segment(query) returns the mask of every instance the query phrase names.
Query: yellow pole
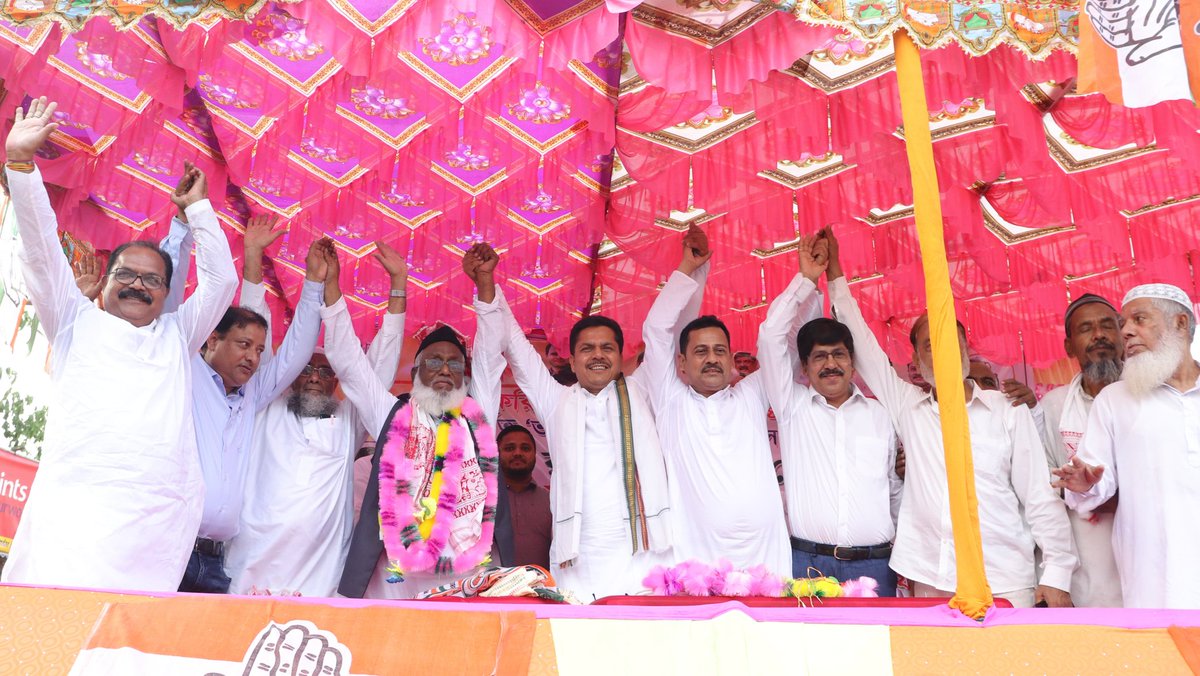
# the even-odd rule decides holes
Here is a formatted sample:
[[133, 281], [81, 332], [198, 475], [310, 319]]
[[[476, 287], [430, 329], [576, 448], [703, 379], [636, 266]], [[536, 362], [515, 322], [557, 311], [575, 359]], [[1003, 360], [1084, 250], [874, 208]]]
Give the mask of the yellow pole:
[[979, 525], [972, 458], [954, 303], [948, 270], [939, 193], [919, 51], [906, 31], [902, 29], [894, 33], [895, 55], [906, 147], [913, 188], [915, 218], [924, 273], [933, 355], [933, 367], [938, 395], [953, 534], [955, 545], [957, 589], [949, 604], [971, 618], [981, 619], [992, 604], [992, 595], [986, 579]]

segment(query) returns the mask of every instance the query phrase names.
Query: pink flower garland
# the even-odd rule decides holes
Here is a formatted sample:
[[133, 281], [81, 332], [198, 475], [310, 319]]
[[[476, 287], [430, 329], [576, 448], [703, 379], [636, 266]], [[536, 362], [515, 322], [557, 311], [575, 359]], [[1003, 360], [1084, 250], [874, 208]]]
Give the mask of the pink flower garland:
[[[656, 596], [778, 597], [792, 595], [813, 596], [827, 590], [814, 588], [816, 582], [828, 583], [835, 593], [829, 595], [856, 597], [877, 597], [878, 583], [871, 578], [865, 577], [840, 583], [832, 578], [815, 578], [800, 580], [785, 580], [762, 565], [736, 570], [728, 560], [721, 559], [715, 567], [695, 560], [684, 561], [674, 566], [656, 566], [650, 569], [642, 584]], [[803, 588], [798, 590], [796, 584]]]
[[[412, 512], [410, 481], [414, 463], [405, 453], [412, 429], [412, 403], [405, 405], [394, 417], [380, 463], [379, 481], [381, 526], [387, 556], [405, 573], [432, 571], [439, 574], [468, 571], [481, 563], [492, 549], [497, 491], [498, 451], [493, 432], [477, 403], [466, 397], [461, 408], [460, 424], [450, 423], [450, 437], [442, 471], [443, 482], [432, 530], [428, 539], [420, 538]], [[458, 500], [468, 433], [465, 424], [471, 424], [476, 431], [477, 459], [485, 481], [487, 494], [483, 508], [482, 531], [475, 545], [456, 556], [445, 551]]]

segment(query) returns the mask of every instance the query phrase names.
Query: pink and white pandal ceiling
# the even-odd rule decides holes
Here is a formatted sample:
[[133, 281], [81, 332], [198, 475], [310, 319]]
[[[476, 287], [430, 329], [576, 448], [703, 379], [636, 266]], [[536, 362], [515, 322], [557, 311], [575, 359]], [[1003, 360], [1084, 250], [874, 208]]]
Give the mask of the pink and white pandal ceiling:
[[[302, 280], [304, 253], [313, 238], [330, 235], [345, 254], [342, 280], [365, 340], [386, 303], [386, 280], [369, 256], [377, 237], [408, 253], [411, 267], [410, 329], [442, 320], [471, 333], [470, 287], [458, 272], [463, 250], [484, 239], [502, 250], [501, 273], [518, 319], [562, 345], [575, 318], [596, 310], [620, 319], [635, 351], [640, 324], [659, 284], [677, 263], [680, 233], [694, 222], [707, 229], [716, 251], [704, 309], [727, 319], [736, 349], [751, 349], [766, 305], [795, 272], [796, 235], [835, 223], [857, 295], [897, 362], [908, 361], [907, 328], [924, 305], [890, 34], [801, 22], [767, 4], [713, 0], [653, 0], [617, 15], [598, 0], [336, 0], [283, 3], [162, 3], [145, 16], [144, 3], [113, 3], [105, 20], [90, 20], [61, 2], [54, 21], [0, 22], [0, 66], [6, 110], [39, 93], [58, 101], [61, 126], [39, 160], [69, 236], [106, 250], [130, 238], [160, 238], [172, 211], [167, 195], [186, 159], [208, 171], [215, 205], [239, 256], [239, 231], [251, 212], [275, 212], [287, 221], [288, 233], [270, 253], [277, 301], [289, 305]], [[1062, 356], [1061, 312], [1069, 298], [1089, 290], [1116, 299], [1134, 282], [1165, 279], [1197, 293], [1192, 254], [1200, 248], [1200, 114], [1186, 101], [1130, 110], [1073, 91], [1078, 6], [1068, 1], [1034, 26], [998, 3], [976, 3], [958, 27], [978, 41], [922, 52], [955, 294], [975, 349], [1002, 363], [1048, 364]], [[896, 0], [842, 8], [868, 24], [880, 7], [899, 25]], [[1018, 33], [1047, 24], [1054, 36], [1020, 41]], [[24, 15], [8, 0], [4, 16], [17, 20], [38, 14], [32, 2]]]

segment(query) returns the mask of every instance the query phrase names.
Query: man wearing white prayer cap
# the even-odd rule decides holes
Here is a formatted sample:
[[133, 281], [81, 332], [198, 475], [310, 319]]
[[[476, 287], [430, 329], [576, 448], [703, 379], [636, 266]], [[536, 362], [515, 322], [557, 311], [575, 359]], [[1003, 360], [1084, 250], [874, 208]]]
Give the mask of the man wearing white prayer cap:
[[1200, 539], [1195, 538], [1195, 519], [1200, 510], [1200, 366], [1191, 357], [1189, 347], [1196, 328], [1192, 301], [1182, 289], [1168, 284], [1146, 284], [1130, 290], [1122, 302], [1121, 319], [1126, 358], [1121, 381], [1103, 389], [1095, 399], [1077, 456], [1055, 471], [1057, 487], [1065, 488], [1067, 505], [1079, 512], [1091, 511], [1120, 491], [1114, 526], [1113, 545], [1126, 607], [1200, 608], [1200, 579], [1193, 568], [1200, 557]]

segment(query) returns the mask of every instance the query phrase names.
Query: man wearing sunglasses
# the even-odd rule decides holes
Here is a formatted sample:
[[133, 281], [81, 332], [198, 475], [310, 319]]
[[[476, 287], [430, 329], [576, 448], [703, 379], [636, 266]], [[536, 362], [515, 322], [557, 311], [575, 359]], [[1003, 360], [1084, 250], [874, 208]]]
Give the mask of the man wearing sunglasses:
[[14, 540], [3, 580], [14, 583], [163, 592], [175, 590], [186, 565], [201, 514], [204, 491], [193, 427], [189, 359], [207, 338], [232, 299], [238, 281], [231, 254], [209, 201], [205, 175], [188, 163], [171, 199], [185, 216], [197, 246], [197, 285], [191, 297], [174, 312], [162, 311], [173, 271], [169, 257], [151, 242], [132, 242], [114, 251], [100, 287], [103, 310], [79, 292], [57, 235], [57, 221], [33, 158], [58, 125], [53, 121], [56, 106], [42, 97], [31, 102], [27, 113], [19, 110], [6, 143], [6, 171], [21, 237], [20, 255], [28, 292], [52, 346], [51, 376], [55, 384], [42, 463]]
[[[230, 591], [238, 594], [261, 593], [327, 597], [335, 594], [350, 542], [353, 518], [352, 462], [366, 432], [352, 402], [335, 397], [340, 378], [347, 389], [360, 390], [373, 385], [391, 388], [401, 354], [406, 303], [407, 267], [403, 256], [383, 242], [377, 242], [374, 257], [389, 275], [391, 292], [380, 328], [365, 356], [369, 369], [335, 372], [323, 350], [319, 347], [288, 389], [256, 417], [245, 496], [238, 534], [230, 544], [226, 567], [231, 580]], [[319, 265], [325, 267], [326, 286], [337, 285], [340, 267], [331, 247], [325, 247]], [[260, 292], [249, 305], [244, 289], [242, 303], [271, 316]], [[261, 278], [261, 273], [248, 267], [247, 279]], [[370, 380], [369, 385], [355, 381], [362, 377]]]

